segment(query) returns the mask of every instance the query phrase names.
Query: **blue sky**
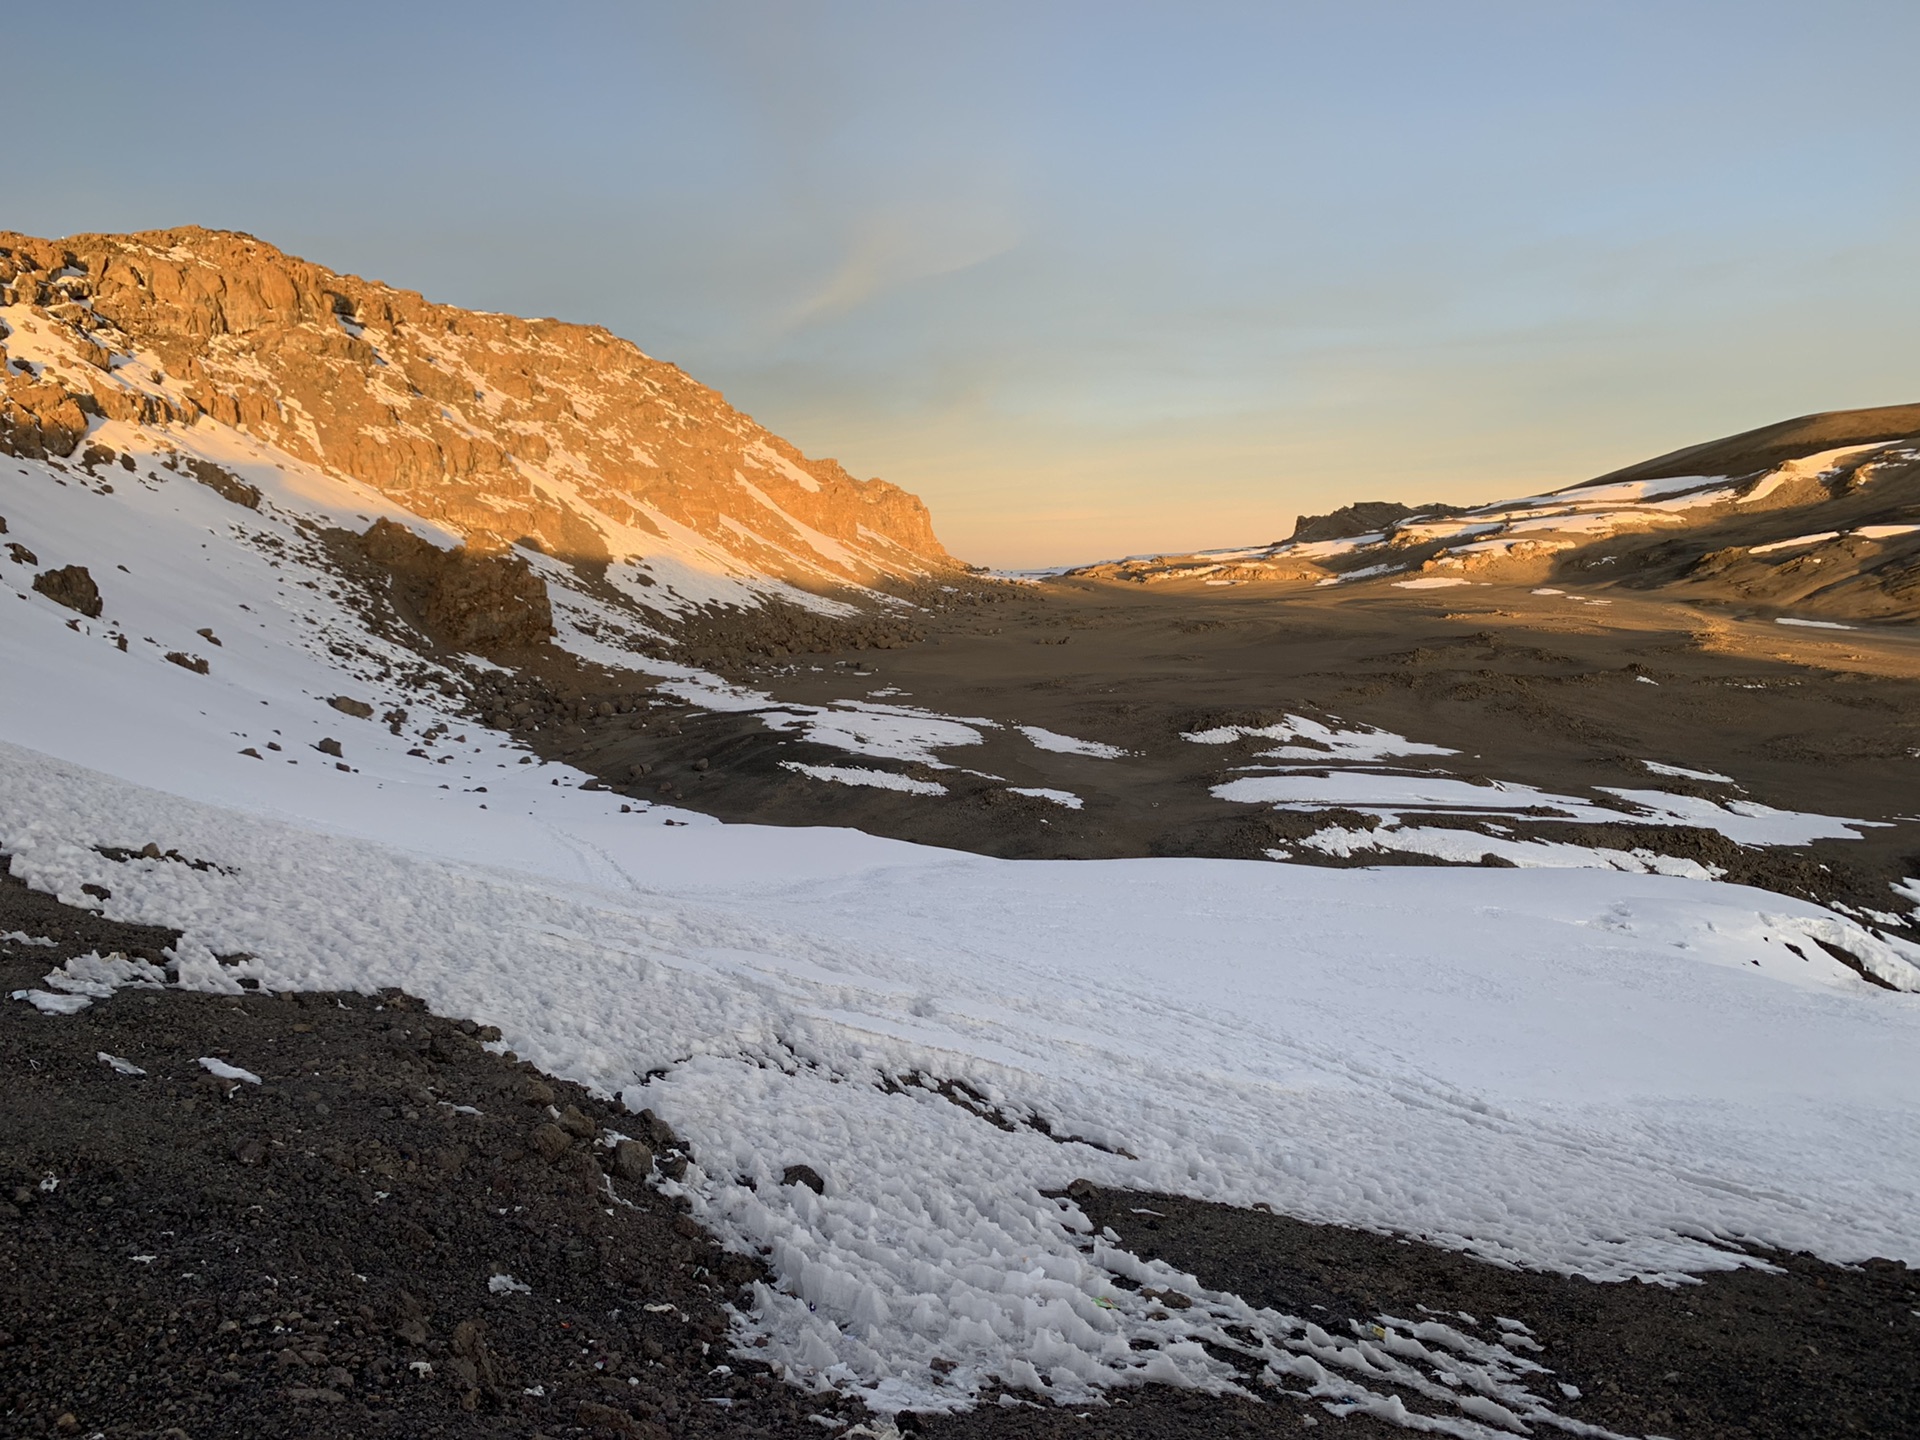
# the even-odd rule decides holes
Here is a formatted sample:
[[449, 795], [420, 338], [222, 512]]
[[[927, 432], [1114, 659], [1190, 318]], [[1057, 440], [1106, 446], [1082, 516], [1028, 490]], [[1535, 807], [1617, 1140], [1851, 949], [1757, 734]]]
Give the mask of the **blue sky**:
[[93, 5], [53, 43], [8, 62], [0, 226], [49, 235], [194, 223], [248, 230], [305, 257], [464, 305], [601, 323], [681, 366], [802, 447], [922, 493], [950, 547], [969, 559], [1016, 565], [1272, 539], [1298, 514], [1357, 498], [1476, 499], [1577, 479], [1693, 441], [1810, 410], [1920, 400], [1912, 344], [1920, 314], [1920, 128], [1903, 69], [1920, 41], [1920, 5], [1529, 0], [1333, 0], [1317, 4], [921, 3], [470, 4]]

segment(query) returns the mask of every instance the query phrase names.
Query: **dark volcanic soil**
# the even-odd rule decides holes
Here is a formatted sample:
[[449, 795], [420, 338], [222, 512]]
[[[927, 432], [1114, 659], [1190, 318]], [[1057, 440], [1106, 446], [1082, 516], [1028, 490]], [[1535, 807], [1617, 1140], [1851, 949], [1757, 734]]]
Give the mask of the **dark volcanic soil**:
[[[1593, 786], [1651, 789], [1887, 823], [1859, 838], [1792, 847], [1738, 847], [1713, 831], [1519, 821], [1514, 836], [1653, 849], [1723, 867], [1731, 880], [1888, 912], [1908, 910], [1887, 885], [1920, 872], [1920, 638], [1902, 627], [1835, 634], [1730, 618], [1614, 590], [1606, 604], [1508, 586], [1350, 594], [1064, 580], [1041, 586], [983, 585], [954, 595], [920, 622], [927, 638], [906, 648], [826, 653], [727, 672], [741, 684], [788, 702], [868, 701], [994, 721], [980, 744], [941, 751], [951, 770], [870, 760], [768, 729], [750, 714], [701, 710], [659, 697], [643, 677], [558, 680], [593, 691], [574, 704], [533, 709], [514, 728], [539, 754], [579, 766], [636, 799], [683, 805], [732, 821], [839, 826], [1016, 859], [1183, 855], [1259, 858], [1329, 823], [1371, 824], [1351, 815], [1292, 813], [1216, 799], [1209, 788], [1234, 777], [1259, 745], [1196, 745], [1181, 733], [1226, 724], [1267, 724], [1293, 713], [1377, 727], [1459, 752], [1413, 762], [1462, 779], [1512, 781], [1607, 802]], [[788, 770], [788, 762], [890, 769], [948, 788], [938, 797], [835, 784]], [[1117, 760], [1037, 750], [1011, 726], [1035, 726], [1126, 750]], [[1650, 772], [1646, 761], [1731, 775], [1738, 790]], [[1014, 793], [1013, 787], [1058, 789], [1082, 797], [1081, 810]], [[1403, 863], [1387, 853], [1346, 861], [1297, 849], [1305, 863]]]
[[[487, 1050], [473, 1022], [434, 1016], [400, 993], [221, 996], [130, 989], [68, 1017], [0, 1001], [0, 1434], [125, 1437], [822, 1436], [821, 1419], [860, 1421], [860, 1406], [797, 1392], [725, 1348], [725, 1302], [760, 1271], [752, 1260], [719, 1252], [678, 1208], [598, 1140], [611, 1131], [642, 1138], [669, 1169], [678, 1143], [666, 1128]], [[1203, 1283], [1336, 1326], [1421, 1307], [1524, 1320], [1545, 1346], [1542, 1361], [1583, 1394], [1561, 1412], [1629, 1434], [1711, 1437], [1920, 1434], [1920, 1277], [1892, 1263], [1849, 1269], [1776, 1255], [1781, 1272], [1742, 1271], [1684, 1289], [1608, 1286], [1509, 1271], [1409, 1241], [1156, 1196], [1089, 1191], [1081, 1205], [1135, 1248], [1194, 1272]], [[1287, 1396], [1207, 1398], [1150, 1386], [1092, 1409], [990, 1404], [955, 1418], [900, 1417], [903, 1429], [930, 1437], [1227, 1437], [1301, 1434], [1316, 1424], [1355, 1439], [1408, 1433]], [[66, 907], [0, 874], [0, 929], [55, 939], [51, 948], [0, 941], [0, 993], [33, 983], [54, 963], [90, 949], [157, 956], [174, 937]], [[214, 1078], [201, 1056], [253, 1070], [263, 1084]], [[148, 1072], [117, 1074], [103, 1052]], [[499, 1274], [530, 1293], [489, 1288]]]

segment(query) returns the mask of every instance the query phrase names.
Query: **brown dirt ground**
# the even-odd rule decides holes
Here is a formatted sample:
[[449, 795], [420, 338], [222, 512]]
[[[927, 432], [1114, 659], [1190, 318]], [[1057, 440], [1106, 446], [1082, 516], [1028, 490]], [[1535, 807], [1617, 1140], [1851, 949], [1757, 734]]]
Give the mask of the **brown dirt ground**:
[[[1500, 778], [1576, 795], [1607, 784], [1728, 798], [1726, 788], [1652, 775], [1637, 762], [1651, 760], [1734, 776], [1742, 797], [1775, 807], [1886, 822], [1860, 840], [1742, 851], [1710, 833], [1612, 835], [1615, 843], [1645, 844], [1727, 866], [1733, 879], [1810, 897], [1900, 911], [1887, 882], [1920, 874], [1920, 641], [1909, 626], [1834, 632], [1798, 630], [1614, 590], [1605, 606], [1516, 586], [1331, 594], [1255, 585], [1227, 588], [1064, 580], [969, 589], [921, 622], [926, 640], [900, 649], [813, 655], [732, 672], [740, 682], [788, 702], [876, 699], [1046, 729], [1127, 749], [1121, 761], [1038, 751], [1007, 728], [986, 731], [984, 744], [942, 752], [948, 763], [1002, 778], [876, 763], [948, 786], [943, 799], [809, 780], [781, 763], [874, 764], [767, 729], [750, 716], [645, 703], [634, 714], [520, 728], [541, 755], [565, 759], [639, 799], [662, 800], [739, 822], [843, 826], [981, 853], [1023, 858], [1195, 855], [1256, 858], [1324, 821], [1212, 797], [1245, 751], [1182, 741], [1181, 731], [1226, 723], [1267, 723], [1291, 712], [1333, 716], [1458, 749], [1458, 756], [1419, 760], [1462, 778]], [[1084, 798], [1080, 811], [1010, 793], [1010, 786], [1066, 789]], [[607, 695], [651, 695], [647, 682], [598, 677]], [[1527, 832], [1592, 844], [1584, 827], [1541, 825]]]

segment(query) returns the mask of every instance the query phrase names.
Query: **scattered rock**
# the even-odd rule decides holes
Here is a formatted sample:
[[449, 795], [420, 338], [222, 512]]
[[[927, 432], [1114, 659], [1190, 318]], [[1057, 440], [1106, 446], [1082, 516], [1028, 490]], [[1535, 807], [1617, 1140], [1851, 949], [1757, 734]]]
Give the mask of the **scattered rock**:
[[334, 696], [327, 701], [328, 705], [337, 711], [355, 718], [370, 719], [374, 712], [373, 706], [365, 702], [345, 696]]
[[257, 511], [261, 502], [260, 490], [217, 464], [197, 457], [182, 456], [180, 463], [195, 480], [234, 504]]
[[204, 658], [181, 652], [166, 652], [165, 659], [174, 664], [197, 674], [204, 675], [209, 674], [209, 664]]
[[556, 1124], [544, 1121], [533, 1126], [527, 1137], [530, 1149], [543, 1160], [550, 1164], [559, 1161], [572, 1147], [572, 1138]]
[[811, 1189], [817, 1194], [824, 1194], [824, 1181], [816, 1170], [804, 1163], [787, 1166], [782, 1175], [783, 1186], [803, 1185]]
[[337, 759], [343, 758], [343, 750], [340, 742], [328, 736], [316, 743], [312, 748], [319, 752], [333, 757]]
[[246, 1138], [234, 1145], [233, 1153], [235, 1160], [243, 1166], [254, 1167], [264, 1162], [268, 1154], [268, 1145], [258, 1138]]
[[630, 1138], [620, 1140], [615, 1146], [612, 1154], [614, 1174], [631, 1183], [637, 1183], [646, 1179], [653, 1166], [653, 1153], [645, 1144]]

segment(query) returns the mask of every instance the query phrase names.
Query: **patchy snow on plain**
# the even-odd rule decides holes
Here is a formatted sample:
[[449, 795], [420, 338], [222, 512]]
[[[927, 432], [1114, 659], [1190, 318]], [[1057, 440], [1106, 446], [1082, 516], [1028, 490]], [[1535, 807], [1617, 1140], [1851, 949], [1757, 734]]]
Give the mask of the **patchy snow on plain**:
[[1311, 763], [1364, 763], [1418, 755], [1438, 756], [1458, 753], [1450, 748], [1412, 740], [1375, 727], [1343, 725], [1292, 715], [1266, 726], [1226, 725], [1181, 734], [1183, 739], [1197, 744], [1218, 745], [1253, 739], [1267, 739], [1291, 742], [1274, 749], [1260, 752], [1261, 758], [1301, 761]]
[[1122, 758], [1130, 753], [1123, 748], [1100, 742], [1081, 740], [1036, 726], [1022, 725], [1015, 728], [1035, 747], [1044, 751], [1106, 759]]

